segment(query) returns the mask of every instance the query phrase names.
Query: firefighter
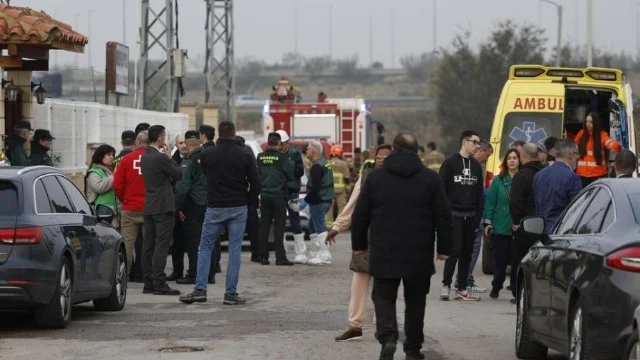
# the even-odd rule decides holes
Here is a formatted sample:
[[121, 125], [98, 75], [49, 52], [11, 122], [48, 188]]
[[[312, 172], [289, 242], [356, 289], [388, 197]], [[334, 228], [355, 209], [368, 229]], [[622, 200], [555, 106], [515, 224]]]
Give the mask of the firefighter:
[[427, 145], [428, 151], [425, 157], [424, 161], [424, 165], [428, 168], [434, 171], [438, 172], [441, 166], [445, 159], [445, 156], [441, 153], [437, 151], [437, 147], [435, 142], [429, 142]]
[[334, 209], [337, 205], [337, 213], [340, 214], [346, 206], [347, 200], [347, 193], [349, 189], [350, 179], [350, 173], [348, 163], [342, 159], [343, 154], [343, 150], [341, 146], [336, 144], [331, 147], [330, 152], [330, 163], [333, 170], [334, 191], [334, 195], [331, 208], [327, 215], [327, 226], [330, 227], [335, 219], [334, 213]]

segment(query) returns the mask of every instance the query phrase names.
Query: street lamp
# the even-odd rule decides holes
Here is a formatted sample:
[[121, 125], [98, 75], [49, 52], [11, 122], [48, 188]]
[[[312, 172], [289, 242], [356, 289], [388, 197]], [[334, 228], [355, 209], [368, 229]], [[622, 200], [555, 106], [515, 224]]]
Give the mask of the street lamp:
[[1, 84], [2, 87], [5, 91], [8, 103], [9, 102], [13, 102], [17, 101], [18, 94], [20, 90], [18, 86], [17, 86], [13, 83], [13, 79], [8, 81], [4, 79], [2, 79]]
[[[37, 102], [39, 104], [44, 104], [46, 97], [47, 90], [43, 87], [42, 83], [38, 84], [31, 82], [31, 91], [35, 93]], [[36, 89], [34, 92], [34, 88]]]
[[539, 1], [543, 2], [556, 6], [557, 10], [558, 20], [557, 39], [556, 58], [556, 66], [559, 67], [560, 65], [560, 60], [561, 40], [562, 24], [563, 10], [563, 6], [551, 0], [541, 0]]

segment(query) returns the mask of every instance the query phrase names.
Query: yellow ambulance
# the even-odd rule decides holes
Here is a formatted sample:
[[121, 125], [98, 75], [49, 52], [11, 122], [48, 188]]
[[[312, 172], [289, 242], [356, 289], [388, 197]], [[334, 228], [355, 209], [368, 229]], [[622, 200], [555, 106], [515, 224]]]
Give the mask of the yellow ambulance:
[[514, 65], [510, 67], [509, 77], [502, 91], [495, 115], [490, 140], [494, 148], [494, 154], [488, 159], [485, 186], [488, 188], [494, 176], [499, 175], [502, 158], [511, 145], [518, 140], [543, 144], [548, 137], [571, 138], [582, 128], [587, 112], [598, 111], [603, 119], [603, 130], [607, 131], [612, 138], [621, 142], [623, 149], [628, 149], [636, 153], [636, 143], [633, 116], [632, 91], [621, 70], [606, 68], [587, 68], [583, 69], [550, 67], [538, 65]]

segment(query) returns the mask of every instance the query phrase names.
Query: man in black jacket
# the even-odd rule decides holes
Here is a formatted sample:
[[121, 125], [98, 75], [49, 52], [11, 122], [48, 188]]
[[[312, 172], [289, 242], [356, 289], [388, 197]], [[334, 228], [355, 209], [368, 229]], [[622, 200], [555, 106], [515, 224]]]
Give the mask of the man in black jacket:
[[510, 212], [512, 220], [512, 229], [514, 233], [510, 254], [511, 270], [510, 285], [514, 299], [510, 300], [515, 303], [517, 288], [516, 280], [518, 264], [527, 253], [530, 247], [537, 241], [537, 237], [525, 234], [520, 228], [520, 223], [523, 218], [536, 215], [536, 207], [533, 189], [534, 176], [543, 168], [543, 164], [539, 160], [539, 154], [538, 147], [532, 143], [527, 143], [522, 146], [520, 155], [522, 167], [514, 176], [512, 180], [512, 186], [510, 196]]
[[[352, 217], [352, 249], [355, 254], [361, 254], [369, 248], [370, 275], [374, 278], [372, 298], [374, 302], [377, 321], [376, 327], [377, 339], [382, 346], [380, 360], [393, 359], [398, 338], [396, 303], [398, 287], [402, 280], [406, 307], [404, 350], [409, 360], [422, 359], [420, 352], [424, 339], [423, 333], [426, 297], [430, 287], [430, 279], [435, 270], [433, 259], [437, 231], [437, 260], [445, 260], [451, 251], [451, 212], [443, 186], [436, 173], [424, 167], [417, 154], [418, 144], [415, 135], [404, 131], [396, 137], [393, 144], [394, 151], [385, 159], [382, 168], [371, 171], [364, 183]], [[370, 231], [370, 246], [368, 240]]]
[[25, 120], [21, 120], [16, 122], [13, 130], [14, 134], [8, 145], [8, 149], [6, 155], [12, 166], [29, 166], [29, 161], [24, 144], [29, 140], [31, 130], [32, 130], [30, 122]]
[[166, 283], [165, 269], [169, 245], [171, 240], [175, 219], [175, 201], [173, 191], [172, 182], [182, 179], [182, 173], [180, 169], [171, 158], [169, 150], [166, 146], [165, 141], [166, 135], [164, 126], [154, 125], [148, 129], [150, 145], [141, 158], [141, 169], [145, 184], [144, 233], [142, 261], [144, 281], [143, 293], [152, 293], [156, 295], [179, 295], [180, 291], [170, 288]]
[[257, 203], [260, 192], [260, 184], [254, 158], [243, 148], [235, 144], [235, 125], [231, 122], [225, 121], [220, 123], [218, 143], [204, 152], [201, 159], [201, 164], [207, 175], [207, 207], [198, 256], [198, 265], [196, 283], [194, 291], [180, 298], [183, 303], [203, 302], [207, 300], [206, 293], [211, 257], [215, 242], [219, 241], [219, 236], [226, 226], [229, 234], [229, 259], [226, 276], [226, 289], [223, 303], [229, 305], [245, 304], [246, 300], [238, 295], [237, 288], [241, 258], [241, 249], [246, 224], [248, 203]]
[[472, 301], [477, 301], [481, 299], [467, 290], [467, 283], [477, 228], [482, 216], [484, 206], [483, 185], [483, 171], [481, 165], [473, 156], [479, 148], [480, 138], [476, 132], [467, 130], [462, 133], [460, 139], [460, 152], [447, 159], [440, 167], [439, 174], [444, 186], [450, 205], [453, 217], [453, 232], [452, 236], [453, 246], [451, 256], [447, 259], [443, 273], [443, 278], [440, 299], [446, 301], [450, 300], [452, 279], [457, 264], [458, 268], [457, 279], [457, 288], [455, 292], [455, 300]]
[[[184, 234], [184, 225], [177, 212], [176, 213], [176, 219], [174, 225], [172, 238], [173, 240], [170, 250], [172, 258], [173, 272], [167, 277], [167, 281], [176, 281], [183, 278], [184, 266], [184, 255], [187, 250], [187, 243]], [[176, 151], [173, 152], [172, 158], [177, 165], [181, 167], [183, 173], [187, 166], [188, 160], [183, 165], [183, 161], [189, 154], [186, 143], [185, 136], [181, 134], [178, 134], [175, 139], [175, 143]], [[175, 194], [175, 187], [177, 182], [173, 181], [174, 192]]]
[[30, 166], [44, 165], [54, 167], [53, 161], [51, 157], [48, 153], [52, 146], [52, 142], [55, 138], [52, 136], [50, 131], [45, 129], [36, 129], [34, 133], [33, 139], [31, 145], [31, 152], [30, 156], [29, 161]]

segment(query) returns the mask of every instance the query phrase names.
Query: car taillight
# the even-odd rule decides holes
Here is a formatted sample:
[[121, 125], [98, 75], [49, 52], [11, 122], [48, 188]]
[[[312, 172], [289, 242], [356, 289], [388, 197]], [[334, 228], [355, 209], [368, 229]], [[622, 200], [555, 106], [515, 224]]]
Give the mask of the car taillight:
[[490, 188], [491, 183], [493, 179], [493, 173], [489, 171], [486, 172], [485, 181], [485, 188]]
[[23, 245], [39, 244], [41, 237], [41, 228], [19, 228], [13, 229], [0, 229], [0, 244]]
[[617, 251], [607, 256], [606, 260], [606, 264], [610, 267], [622, 270], [634, 272], [640, 272], [640, 247], [631, 247], [633, 248], [628, 248]]

